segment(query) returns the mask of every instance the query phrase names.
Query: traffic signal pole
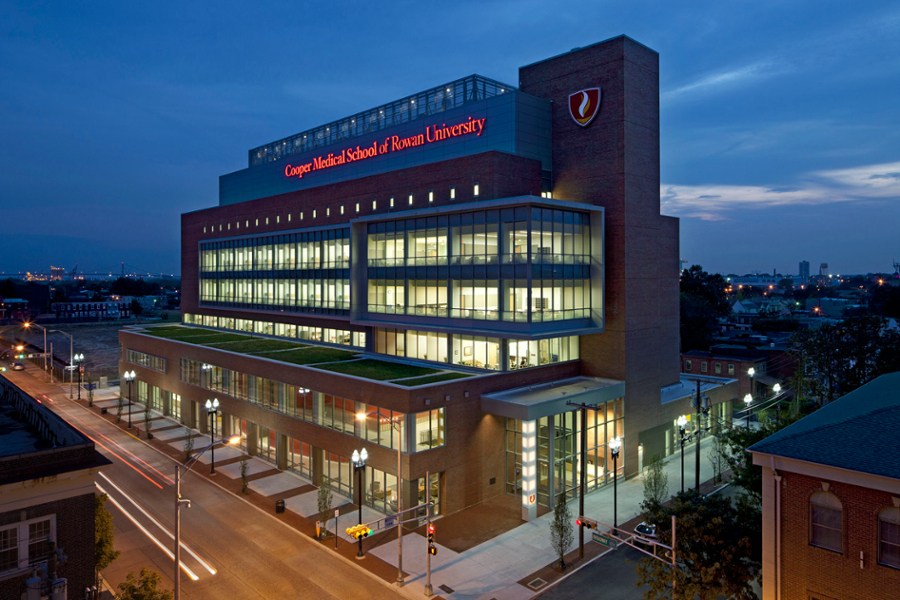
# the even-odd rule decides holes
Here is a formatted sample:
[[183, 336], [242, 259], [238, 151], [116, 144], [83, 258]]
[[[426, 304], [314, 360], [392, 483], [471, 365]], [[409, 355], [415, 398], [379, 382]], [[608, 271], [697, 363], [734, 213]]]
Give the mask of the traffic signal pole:
[[[590, 408], [596, 410], [596, 405], [589, 405], [582, 403], [578, 403], [569, 401], [566, 405], [578, 407], [580, 410], [581, 421], [580, 430], [580, 456], [579, 497], [579, 515], [584, 515], [585, 511], [584, 501], [586, 485], [586, 469], [587, 465], [586, 460], [586, 425], [587, 409]], [[582, 523], [579, 523], [578, 533], [579, 535], [579, 560], [584, 559], [584, 527]]]
[[[430, 597], [433, 595], [433, 589], [431, 581], [431, 557], [432, 553], [430, 548], [430, 544], [428, 544], [426, 559], [426, 583], [424, 592], [425, 596]], [[430, 484], [430, 472], [426, 472], [426, 506], [427, 526], [426, 531], [430, 532], [432, 527], [431, 518]]]

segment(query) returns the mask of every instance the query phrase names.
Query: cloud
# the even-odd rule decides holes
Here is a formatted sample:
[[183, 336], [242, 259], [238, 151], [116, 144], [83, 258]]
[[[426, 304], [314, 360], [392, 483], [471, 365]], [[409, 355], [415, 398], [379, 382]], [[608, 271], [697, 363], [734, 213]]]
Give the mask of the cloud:
[[786, 186], [690, 185], [662, 184], [660, 189], [662, 212], [669, 215], [695, 218], [707, 221], [729, 220], [733, 212], [789, 206], [860, 202], [900, 197], [900, 162], [895, 162], [844, 169], [812, 172], [803, 177], [800, 185]]
[[670, 101], [681, 96], [699, 92], [704, 93], [727, 87], [732, 87], [782, 74], [788, 71], [783, 67], [777, 68], [774, 61], [764, 60], [728, 70], [705, 75], [692, 82], [662, 93], [662, 99]]

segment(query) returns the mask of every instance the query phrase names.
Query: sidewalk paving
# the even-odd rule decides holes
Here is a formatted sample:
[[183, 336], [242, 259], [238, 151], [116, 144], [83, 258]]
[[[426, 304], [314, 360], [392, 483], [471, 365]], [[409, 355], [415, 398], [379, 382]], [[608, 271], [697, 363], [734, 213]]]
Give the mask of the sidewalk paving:
[[[441, 544], [441, 516], [436, 519], [437, 555], [431, 557], [431, 581], [435, 596], [463, 600], [526, 600], [547, 589], [545, 584], [533, 589], [526, 585], [558, 560], [550, 544], [550, 525], [554, 514], [548, 512], [530, 522], [524, 522], [488, 540], [458, 552]], [[273, 464], [256, 457], [247, 457], [248, 495], [241, 494], [240, 449], [222, 446], [216, 449], [216, 472], [226, 478], [212, 478], [204, 468], [196, 471], [228, 490], [269, 512], [274, 512], [275, 499], [284, 500], [286, 512], [276, 516], [307, 535], [314, 536], [315, 523], [320, 516], [318, 509], [318, 490], [306, 479], [291, 472], [278, 472]], [[613, 494], [617, 494], [618, 524], [634, 526], [641, 519], [639, 506], [643, 499], [643, 477], [638, 476], [590, 493], [585, 498], [585, 515], [609, 526], [613, 523]], [[427, 542], [421, 529], [403, 532], [403, 566], [406, 584], [398, 591], [411, 598], [423, 598], [426, 581]], [[363, 542], [368, 560], [358, 561], [358, 565], [388, 581], [396, 579], [398, 553], [395, 529], [380, 530]], [[188, 428], [152, 410], [153, 420], [151, 445], [178, 460], [182, 457]], [[339, 554], [355, 556], [356, 541], [349, 538], [343, 530], [357, 523], [357, 508], [349, 498], [333, 493], [332, 511], [338, 510]], [[677, 451], [665, 461], [669, 491], [672, 495], [681, 489], [681, 458]], [[713, 470], [708, 458], [713, 438], [708, 435], [701, 443], [700, 481], [710, 488]], [[95, 390], [94, 405], [98, 413], [100, 407], [115, 407], [119, 389], [111, 388], [107, 390]], [[685, 488], [694, 486], [695, 444], [685, 448]], [[365, 505], [362, 511], [364, 523], [371, 523], [385, 516]], [[194, 449], [199, 451], [209, 443], [209, 437], [194, 431]], [[331, 517], [326, 524], [330, 536], [321, 543], [333, 549], [335, 520]], [[487, 516], [483, 514], [474, 519], [450, 519], [454, 524], [465, 523], [465, 527], [475, 527]], [[573, 519], [578, 515], [578, 499], [569, 503]], [[208, 465], [211, 457], [206, 453], [196, 462]], [[590, 531], [585, 531], [586, 546], [593, 544]], [[597, 555], [596, 548], [586, 553], [586, 560]], [[115, 410], [105, 416], [115, 424]], [[142, 418], [135, 426], [143, 426]], [[83, 395], [82, 404], [88, 404]]]

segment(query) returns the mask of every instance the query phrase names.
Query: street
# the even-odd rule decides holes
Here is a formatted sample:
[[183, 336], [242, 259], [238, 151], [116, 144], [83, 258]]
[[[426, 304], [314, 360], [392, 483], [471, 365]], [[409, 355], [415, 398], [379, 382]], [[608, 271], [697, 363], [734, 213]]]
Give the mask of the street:
[[[388, 585], [319, 546], [257, 508], [189, 471], [182, 480], [182, 496], [191, 500], [191, 507], [182, 509], [181, 530], [183, 571], [181, 577], [182, 597], [200, 600], [282, 599], [287, 598], [396, 598], [400, 595]], [[67, 386], [45, 384], [40, 371], [29, 363], [25, 372], [5, 373], [9, 379], [30, 393], [95, 441], [97, 449], [114, 463], [96, 478], [98, 488], [110, 496], [107, 506], [115, 521], [115, 547], [123, 552], [103, 574], [112, 588], [123, 581], [129, 571], [138, 574], [142, 567], [149, 567], [163, 575], [163, 586], [172, 590], [174, 571], [173, 545], [175, 462], [66, 397]]]

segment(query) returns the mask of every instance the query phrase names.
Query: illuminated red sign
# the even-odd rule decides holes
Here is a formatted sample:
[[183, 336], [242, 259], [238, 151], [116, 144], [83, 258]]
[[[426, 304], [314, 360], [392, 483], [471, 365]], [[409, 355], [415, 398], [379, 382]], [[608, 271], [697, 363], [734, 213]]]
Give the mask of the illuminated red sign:
[[424, 133], [407, 137], [389, 136], [381, 142], [375, 141], [370, 145], [343, 149], [340, 153], [329, 153], [325, 156], [315, 157], [312, 161], [298, 165], [287, 164], [284, 171], [286, 177], [294, 177], [301, 178], [308, 173], [372, 158], [378, 156], [390, 153], [471, 134], [480, 137], [484, 130], [486, 118], [476, 119], [469, 117], [466, 121], [454, 125], [438, 124], [426, 126]]

